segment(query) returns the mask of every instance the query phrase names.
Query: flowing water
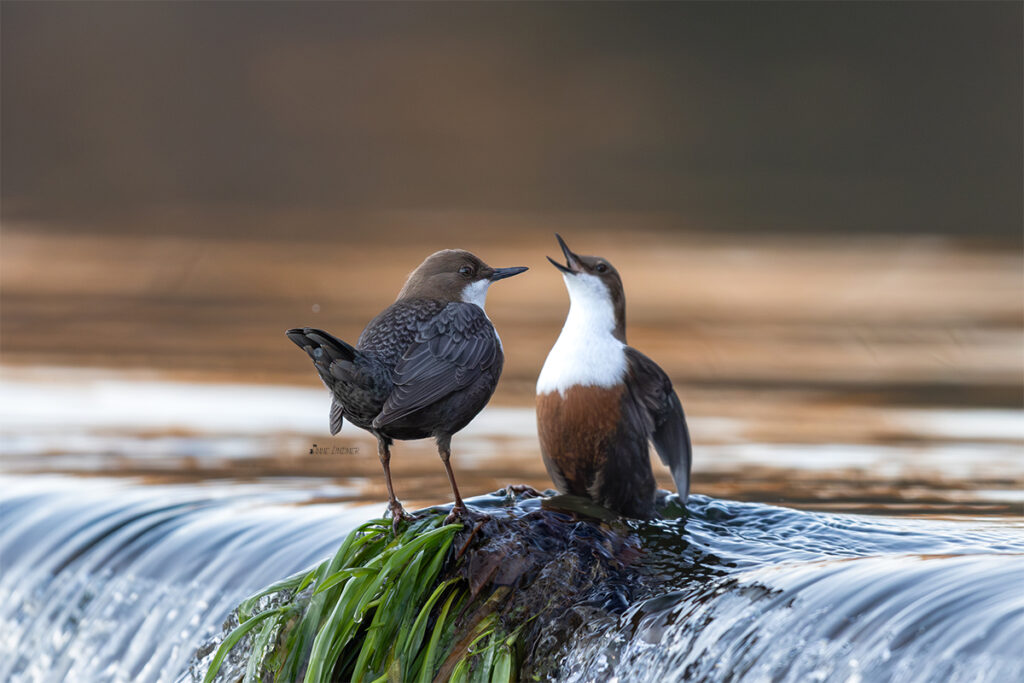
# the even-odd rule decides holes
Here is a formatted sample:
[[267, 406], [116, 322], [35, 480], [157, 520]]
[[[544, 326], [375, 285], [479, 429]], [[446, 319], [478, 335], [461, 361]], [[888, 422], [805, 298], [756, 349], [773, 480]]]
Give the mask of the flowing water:
[[[740, 503], [695, 495], [690, 502], [688, 520], [643, 525], [648, 568], [663, 578], [663, 592], [617, 609], [582, 608], [585, 628], [559, 647], [558, 676], [565, 680], [789, 680], [1014, 681], [1024, 677], [1024, 531], [1020, 522], [901, 520], [798, 511], [755, 503]], [[3, 577], [0, 581], [0, 645], [10, 655], [0, 662], [0, 679], [14, 681], [170, 681], [188, 677], [187, 665], [195, 649], [214, 635], [236, 602], [260, 587], [313, 564], [336, 548], [344, 533], [380, 509], [306, 502], [333, 492], [284, 490], [263, 486], [141, 486], [114, 480], [46, 476], [3, 478]]]
[[658, 535], [647, 534], [656, 560], [670, 566], [664, 592], [631, 605], [620, 615], [595, 614], [578, 636], [565, 645], [560, 672], [565, 680], [870, 681], [1011, 681], [1024, 679], [1024, 589], [1024, 536], [1019, 525], [967, 522], [899, 520], [808, 512], [694, 496], [688, 507], [692, 516], [683, 524], [659, 523]]
[[[686, 518], [636, 525], [645, 549], [644, 564], [656, 587], [624, 604], [577, 607], [583, 627], [555, 647], [556, 676], [562, 680], [1024, 681], [1024, 545], [1022, 423], [1020, 410], [887, 409], [886, 430], [902, 429], [907, 438], [888, 445], [739, 442], [729, 436], [746, 428], [733, 417], [693, 417], [698, 442], [694, 491]], [[48, 372], [8, 373], [0, 395], [5, 407], [0, 505], [0, 681], [190, 681], [189, 663], [196, 649], [217, 634], [234, 604], [260, 587], [320, 561], [359, 522], [382, 513], [383, 487], [371, 441], [349, 429], [338, 439], [321, 439], [327, 401], [321, 389], [180, 383], [66, 371]], [[547, 487], [537, 453], [531, 410], [524, 407], [491, 407], [456, 440], [455, 465], [464, 491], [482, 493], [516, 481]], [[444, 474], [427, 441], [395, 447], [397, 489], [411, 508], [445, 500]], [[77, 406], [58, 435], [49, 428], [54, 386], [60, 386], [63, 404]]]

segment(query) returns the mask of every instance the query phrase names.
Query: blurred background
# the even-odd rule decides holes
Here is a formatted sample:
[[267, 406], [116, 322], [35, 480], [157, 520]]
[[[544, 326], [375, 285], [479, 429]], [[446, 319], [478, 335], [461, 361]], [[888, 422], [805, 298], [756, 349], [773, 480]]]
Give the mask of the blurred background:
[[[306, 357], [283, 337], [285, 328], [312, 324], [354, 342], [365, 323], [394, 299], [407, 273], [437, 248], [465, 247], [495, 266], [527, 265], [532, 271], [492, 289], [487, 305], [508, 353], [504, 377], [491, 407], [455, 441], [455, 461], [464, 492], [480, 493], [513, 481], [548, 486], [533, 431], [533, 384], [569, 306], [560, 278], [543, 257], [556, 254], [555, 230], [578, 252], [604, 255], [621, 270], [628, 295], [629, 341], [668, 370], [688, 411], [696, 450], [694, 490], [712, 495], [820, 508], [934, 514], [1020, 515], [1024, 508], [1024, 264], [1022, 256], [1022, 12], [1021, 3], [539, 3], [5, 2], [1, 5], [2, 232], [0, 236], [0, 337], [5, 471], [188, 481], [330, 482], [329, 498], [380, 501], [384, 494], [372, 441], [352, 427], [327, 437], [328, 399]], [[447, 484], [430, 442], [399, 445], [394, 466], [400, 494], [425, 504], [447, 499]]]

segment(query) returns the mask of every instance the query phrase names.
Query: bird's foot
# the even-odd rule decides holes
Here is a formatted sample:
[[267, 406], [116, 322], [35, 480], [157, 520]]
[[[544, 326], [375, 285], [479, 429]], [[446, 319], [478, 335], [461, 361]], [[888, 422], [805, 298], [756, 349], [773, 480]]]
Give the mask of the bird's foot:
[[445, 519], [444, 523], [447, 524], [463, 522], [469, 514], [469, 509], [464, 505], [455, 504], [452, 508], [450, 512]]
[[411, 521], [415, 518], [406, 512], [400, 503], [396, 501], [388, 504], [388, 509], [392, 519], [392, 526], [395, 536], [399, 536], [399, 529], [402, 522], [407, 522]]
[[464, 505], [460, 505], [456, 504], [451, 510], [444, 523], [447, 524], [460, 523], [464, 525], [471, 525], [476, 522], [490, 519], [489, 515], [470, 508]]

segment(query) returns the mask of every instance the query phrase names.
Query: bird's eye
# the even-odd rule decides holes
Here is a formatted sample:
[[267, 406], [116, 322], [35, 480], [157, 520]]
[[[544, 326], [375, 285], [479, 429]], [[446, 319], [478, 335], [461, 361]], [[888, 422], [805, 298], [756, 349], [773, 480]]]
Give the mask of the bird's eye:
[[471, 276], [473, 272], [473, 268], [468, 265], [464, 265], [459, 269], [459, 273], [464, 276], [467, 277]]
[[605, 273], [608, 269], [606, 264], [602, 263], [598, 263], [596, 267], [597, 272], [601, 273]]

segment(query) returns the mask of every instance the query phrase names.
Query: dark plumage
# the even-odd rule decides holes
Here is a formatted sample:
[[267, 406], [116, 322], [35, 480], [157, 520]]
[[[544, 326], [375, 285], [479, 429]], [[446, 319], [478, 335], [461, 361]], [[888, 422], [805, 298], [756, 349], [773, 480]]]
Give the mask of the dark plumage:
[[343, 418], [375, 435], [388, 489], [389, 506], [396, 522], [405, 513], [394, 494], [390, 474], [390, 447], [393, 441], [435, 437], [454, 494], [456, 511], [465, 510], [449, 462], [451, 436], [467, 425], [488, 402], [499, 380], [504, 360], [500, 341], [482, 306], [489, 283], [523, 272], [526, 268], [492, 268], [467, 251], [447, 250], [430, 255], [409, 277], [397, 300], [368, 324], [354, 347], [323, 331], [308, 327], [288, 330], [286, 335], [310, 356], [319, 375], [331, 393], [330, 430], [335, 435], [341, 428]]

